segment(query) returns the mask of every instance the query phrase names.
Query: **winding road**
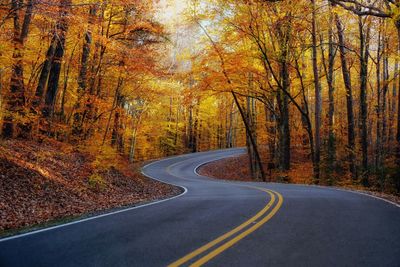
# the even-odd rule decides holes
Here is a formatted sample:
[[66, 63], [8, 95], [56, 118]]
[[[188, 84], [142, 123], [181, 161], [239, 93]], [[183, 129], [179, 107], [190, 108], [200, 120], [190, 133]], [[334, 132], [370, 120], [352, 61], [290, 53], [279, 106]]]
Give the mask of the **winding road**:
[[195, 171], [199, 165], [245, 152], [242, 148], [191, 154], [164, 159], [145, 166], [142, 171], [147, 176], [182, 187], [184, 192], [175, 198], [97, 216], [67, 224], [0, 240], [0, 266], [190, 266], [300, 266], [400, 266], [400, 207], [368, 196], [345, 191], [322, 187], [267, 183], [228, 182], [200, 176]]

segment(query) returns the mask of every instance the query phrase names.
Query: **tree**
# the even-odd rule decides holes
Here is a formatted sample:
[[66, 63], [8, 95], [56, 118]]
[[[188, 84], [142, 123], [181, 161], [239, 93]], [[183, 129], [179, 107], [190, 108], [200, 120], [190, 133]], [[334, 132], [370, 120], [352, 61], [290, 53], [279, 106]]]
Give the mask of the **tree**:
[[342, 72], [344, 83], [346, 90], [347, 121], [348, 151], [348, 155], [349, 167], [352, 178], [355, 180], [357, 177], [355, 161], [355, 137], [354, 126], [353, 101], [351, 80], [350, 76], [350, 72], [348, 66], [346, 54], [347, 54], [345, 43], [344, 31], [342, 23], [338, 14], [336, 14], [335, 17], [336, 26], [338, 35], [340, 56], [341, 58]]
[[322, 107], [321, 98], [321, 88], [319, 76], [317, 57], [317, 47], [316, 12], [316, 7], [315, 0], [311, 0], [312, 4], [312, 51], [313, 73], [314, 77], [315, 97], [315, 157], [314, 155], [315, 169], [314, 174], [317, 184], [320, 178], [320, 164], [321, 138], [320, 133], [321, 129], [321, 105]]
[[6, 100], [6, 107], [11, 114], [7, 115], [4, 119], [2, 135], [6, 138], [11, 138], [15, 136], [22, 136], [28, 134], [29, 129], [24, 127], [24, 123], [18, 122], [18, 126], [15, 126], [15, 115], [25, 116], [25, 96], [23, 59], [23, 55], [25, 42], [28, 35], [32, 17], [34, 5], [34, 0], [28, 0], [25, 6], [25, 13], [23, 17], [23, 21], [21, 26], [20, 19], [20, 14], [23, 9], [23, 2], [18, 0], [11, 0], [10, 13], [13, 20], [13, 47], [14, 45], [12, 72], [10, 84], [10, 91]]

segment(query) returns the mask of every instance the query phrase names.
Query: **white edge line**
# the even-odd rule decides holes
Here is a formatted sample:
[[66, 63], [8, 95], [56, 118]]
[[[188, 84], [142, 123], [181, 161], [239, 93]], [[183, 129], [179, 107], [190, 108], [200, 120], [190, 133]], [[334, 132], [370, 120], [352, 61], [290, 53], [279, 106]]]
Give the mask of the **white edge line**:
[[380, 200], [393, 205], [399, 208], [400, 208], [400, 204], [397, 204], [397, 203], [387, 199], [385, 199], [381, 197], [366, 193], [360, 191], [343, 188], [333, 187], [317, 185], [310, 185], [304, 184], [304, 185], [312, 187], [320, 188], [324, 188], [334, 190], [346, 192], [353, 193], [369, 197], [379, 200]]
[[[365, 193], [360, 191], [347, 189], [346, 188], [332, 187], [319, 185], [305, 184], [291, 184], [289, 185], [302, 186], [307, 186], [311, 187], [322, 188], [331, 190], [335, 190], [345, 192], [357, 194], [373, 198], [377, 200], [380, 200], [393, 205], [399, 208], [400, 208], [400, 204], [397, 204], [397, 203], [387, 199], [373, 195]], [[212, 162], [221, 160], [227, 158], [236, 157], [239, 155], [232, 155], [227, 157], [212, 160], [205, 162], [202, 163], [196, 166], [193, 172], [197, 175], [202, 177], [206, 177], [215, 180], [225, 181], [232, 182], [237, 182], [223, 179], [217, 179], [199, 174], [198, 171], [199, 168]], [[239, 182], [245, 182], [243, 181], [236, 181]]]
[[[400, 208], [400, 204], [397, 203], [387, 199], [360, 191], [354, 189], [354, 190], [332, 186], [319, 185], [309, 184], [289, 184], [291, 185], [298, 186], [313, 187], [317, 188], [333, 190], [356, 194], [372, 198], [383, 201], [387, 203], [395, 206], [399, 208]], [[285, 184], [283, 183], [274, 183], [277, 184]]]
[[[168, 159], [159, 160], [148, 164], [142, 167], [141, 173], [147, 177], [154, 180], [167, 184], [179, 187], [183, 189], [183, 191], [181, 194], [168, 198], [148, 203], [128, 208], [119, 210], [112, 212], [98, 215], [83, 219], [82, 219], [67, 223], [53, 226], [21, 234], [18, 234], [13, 236], [7, 237], [0, 239], [0, 243], [15, 239], [48, 231], [69, 226], [72, 225], [105, 217], [137, 209], [157, 204], [171, 200], [182, 196], [186, 194], [188, 190], [186, 187], [163, 181], [144, 173], [143, 169], [149, 166], [166, 160], [170, 160], [172, 158], [166, 158]], [[181, 157], [180, 155], [176, 157]]]

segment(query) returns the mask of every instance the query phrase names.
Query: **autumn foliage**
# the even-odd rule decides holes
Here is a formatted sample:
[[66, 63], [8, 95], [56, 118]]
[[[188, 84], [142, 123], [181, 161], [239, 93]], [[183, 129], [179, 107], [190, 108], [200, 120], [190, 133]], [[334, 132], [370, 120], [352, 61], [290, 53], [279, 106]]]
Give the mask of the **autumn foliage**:
[[398, 66], [400, 41], [399, 4], [392, 1], [284, 1], [204, 1], [200, 4], [193, 3], [189, 12], [193, 23], [199, 27], [203, 35], [199, 42], [208, 47], [207, 52], [199, 51], [193, 58], [199, 87], [214, 92], [229, 94], [233, 97], [235, 112], [239, 114], [245, 127], [251, 176], [263, 180], [275, 179], [267, 173], [286, 173], [295, 180], [293, 169], [301, 170], [296, 163], [299, 150], [302, 156], [303, 166], [313, 165], [307, 169], [312, 183], [327, 184], [337, 184], [344, 179], [353, 184], [398, 193], [400, 189], [399, 170], [400, 147], [399, 84]]
[[[207, 0], [201, 1], [140, 1], [11, 0], [0, 3], [0, 113], [1, 135], [6, 145], [13, 145], [16, 139], [29, 144], [55, 142], [74, 147], [92, 156], [90, 171], [84, 174], [88, 186], [103, 187], [102, 173], [109, 171], [114, 163], [126, 159], [135, 162], [183, 153], [241, 146], [248, 147], [248, 166], [252, 179], [268, 181], [284, 177], [288, 181], [297, 182], [296, 175], [308, 183], [333, 185], [344, 182], [398, 194], [400, 190], [400, 95], [399, 91], [400, 7], [396, 1], [344, 1], [340, 0], [262, 1]], [[18, 169], [24, 159], [25, 154], [10, 160], [3, 148], [1, 157], [4, 168]], [[168, 5], [185, 6], [178, 12], [170, 12]], [[49, 160], [57, 155], [49, 154]]]

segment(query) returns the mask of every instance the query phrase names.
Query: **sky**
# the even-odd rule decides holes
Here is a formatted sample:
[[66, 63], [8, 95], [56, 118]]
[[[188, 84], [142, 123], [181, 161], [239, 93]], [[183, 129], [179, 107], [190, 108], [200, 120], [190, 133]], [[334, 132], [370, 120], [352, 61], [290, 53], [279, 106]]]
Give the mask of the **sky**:
[[191, 68], [190, 60], [182, 58], [183, 55], [188, 54], [188, 49], [195, 46], [194, 36], [197, 31], [190, 27], [185, 19], [185, 13], [189, 5], [189, 0], [159, 0], [158, 6], [158, 10], [156, 14], [156, 19], [166, 27], [166, 31], [169, 33], [169, 37], [172, 45], [169, 56], [169, 65], [176, 69], [173, 71], [186, 71]]
[[184, 12], [188, 5], [188, 0], [160, 0], [159, 2], [159, 6], [160, 6], [159, 10], [157, 13], [157, 17], [159, 21], [171, 27], [172, 26], [179, 21], [179, 19], [182, 15], [183, 11]]

